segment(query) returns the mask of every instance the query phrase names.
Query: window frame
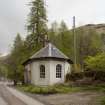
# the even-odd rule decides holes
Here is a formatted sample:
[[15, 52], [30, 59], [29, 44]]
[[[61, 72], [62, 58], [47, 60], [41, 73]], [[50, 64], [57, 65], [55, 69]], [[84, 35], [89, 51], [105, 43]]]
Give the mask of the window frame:
[[45, 69], [45, 65], [40, 65], [40, 77], [41, 79], [45, 79], [46, 77]]
[[62, 65], [61, 64], [57, 64], [56, 67], [56, 78], [62, 78]]

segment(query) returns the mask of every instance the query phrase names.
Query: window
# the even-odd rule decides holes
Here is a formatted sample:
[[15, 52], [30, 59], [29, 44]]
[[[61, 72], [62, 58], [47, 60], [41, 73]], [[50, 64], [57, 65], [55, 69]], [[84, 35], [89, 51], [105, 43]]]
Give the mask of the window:
[[62, 67], [59, 63], [56, 67], [56, 78], [61, 78], [62, 76]]
[[40, 78], [45, 78], [45, 66], [44, 65], [40, 65]]

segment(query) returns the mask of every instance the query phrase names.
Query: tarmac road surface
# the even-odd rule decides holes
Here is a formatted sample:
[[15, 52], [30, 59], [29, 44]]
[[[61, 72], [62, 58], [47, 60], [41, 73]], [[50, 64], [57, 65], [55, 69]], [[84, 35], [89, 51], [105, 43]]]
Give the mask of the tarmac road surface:
[[2, 83], [0, 83], [0, 105], [27, 105], [15, 96], [9, 91], [8, 90], [6, 87], [6, 85]]
[[0, 97], [0, 105], [9, 105], [2, 99], [4, 98]]

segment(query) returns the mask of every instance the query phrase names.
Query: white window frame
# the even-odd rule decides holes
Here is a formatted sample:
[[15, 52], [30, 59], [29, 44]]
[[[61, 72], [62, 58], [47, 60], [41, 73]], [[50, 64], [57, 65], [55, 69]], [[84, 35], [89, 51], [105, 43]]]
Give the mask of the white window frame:
[[56, 67], [56, 78], [62, 78], [62, 65], [61, 64], [57, 64]]
[[40, 78], [44, 79], [45, 77], [45, 73], [46, 75], [45, 70], [45, 65], [40, 65]]

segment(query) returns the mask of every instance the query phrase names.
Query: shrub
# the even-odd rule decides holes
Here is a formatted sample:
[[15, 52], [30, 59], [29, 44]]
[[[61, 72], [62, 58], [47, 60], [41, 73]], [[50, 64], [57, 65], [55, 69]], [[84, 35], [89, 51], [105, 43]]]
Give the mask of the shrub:
[[96, 71], [105, 71], [105, 53], [100, 53], [102, 54], [98, 54], [95, 56], [90, 56], [85, 59], [86, 69], [88, 69]]
[[105, 105], [105, 96], [101, 101], [101, 105]]
[[75, 81], [79, 79], [83, 79], [84, 76], [82, 72], [78, 73], [71, 73], [73, 74], [68, 73], [66, 76], [66, 82], [71, 81]]
[[70, 86], [82, 86], [93, 85], [104, 84], [105, 82], [105, 72], [103, 71], [86, 71], [79, 73], [67, 74], [66, 77], [66, 82], [69, 83]]
[[95, 75], [95, 71], [84, 71], [83, 73], [84, 77], [90, 77], [90, 78], [94, 76]]

